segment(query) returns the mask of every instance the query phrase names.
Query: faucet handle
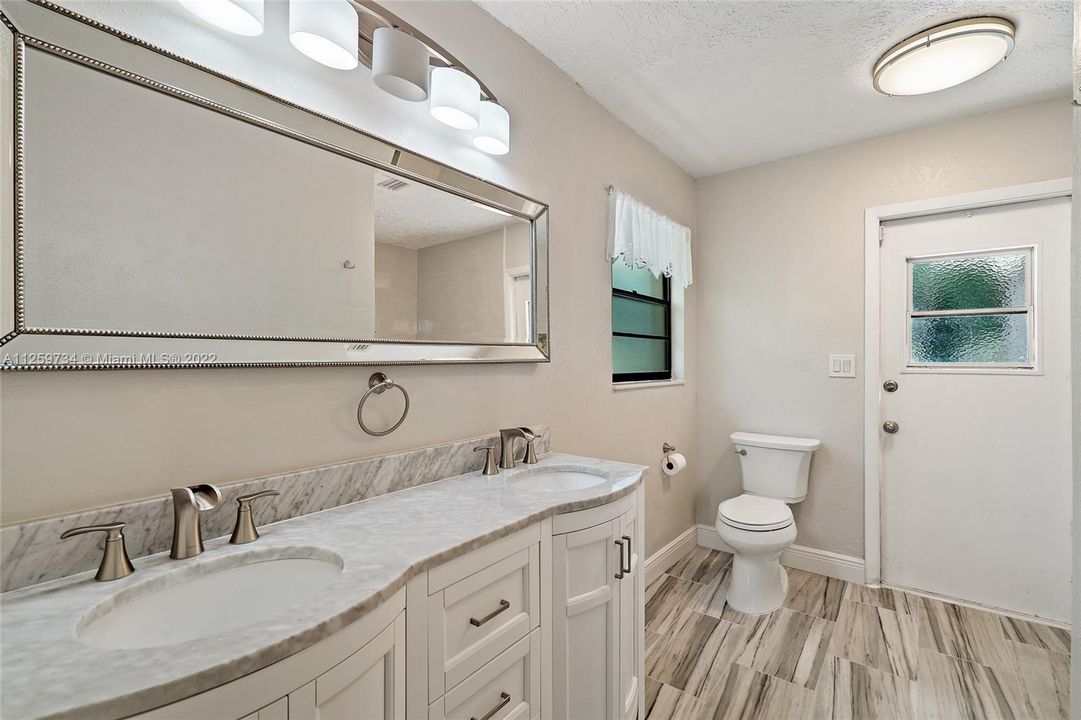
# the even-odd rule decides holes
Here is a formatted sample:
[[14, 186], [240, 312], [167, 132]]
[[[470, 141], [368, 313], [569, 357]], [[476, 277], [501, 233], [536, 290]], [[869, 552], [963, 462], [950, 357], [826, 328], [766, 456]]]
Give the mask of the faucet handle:
[[116, 522], [98, 525], [84, 526], [70, 529], [60, 534], [60, 539], [66, 539], [73, 536], [94, 532], [106, 532], [106, 539], [104, 553], [95, 577], [96, 581], [109, 581], [128, 576], [134, 572], [134, 568], [127, 554], [123, 534], [124, 522]]
[[496, 446], [478, 446], [473, 449], [474, 452], [482, 451], [486, 451], [485, 460], [482, 472], [483, 475], [497, 475], [499, 472], [495, 458]]
[[535, 448], [535, 444], [536, 436], [529, 436], [527, 439], [526, 448], [522, 462], [525, 464], [538, 464], [538, 459]]
[[237, 497], [238, 508], [236, 522], [229, 542], [233, 544], [244, 544], [252, 542], [259, 538], [259, 534], [254, 522], [251, 505], [253, 500], [263, 497], [280, 495], [279, 490], [265, 490]]

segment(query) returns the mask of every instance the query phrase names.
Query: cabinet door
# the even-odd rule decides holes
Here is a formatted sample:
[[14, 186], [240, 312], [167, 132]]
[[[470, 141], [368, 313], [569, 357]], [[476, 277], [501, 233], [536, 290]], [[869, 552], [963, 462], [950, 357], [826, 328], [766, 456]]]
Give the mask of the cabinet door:
[[403, 613], [374, 639], [348, 658], [311, 682], [289, 695], [289, 720], [391, 720], [405, 717], [405, 619]]
[[635, 506], [618, 520], [620, 538], [623, 542], [623, 561], [629, 570], [619, 582], [619, 616], [618, 621], [619, 633], [619, 696], [621, 700], [622, 716], [625, 720], [633, 720], [638, 712], [638, 696], [641, 691], [642, 653], [644, 620], [643, 616], [644, 610], [638, 588], [641, 577], [640, 558], [642, 536], [638, 511]]
[[621, 520], [617, 519], [591, 527], [553, 537], [553, 718], [587, 718], [595, 720], [620, 718], [618, 635], [618, 580], [620, 548], [618, 543]]

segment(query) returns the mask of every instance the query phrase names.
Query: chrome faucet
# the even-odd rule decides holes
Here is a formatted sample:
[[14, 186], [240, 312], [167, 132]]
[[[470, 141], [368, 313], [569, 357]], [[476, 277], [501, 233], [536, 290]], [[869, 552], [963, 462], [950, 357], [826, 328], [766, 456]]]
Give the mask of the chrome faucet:
[[526, 441], [526, 448], [522, 462], [526, 464], [534, 464], [538, 462], [534, 445], [536, 436], [529, 428], [523, 427], [500, 429], [500, 456], [499, 467], [503, 469], [513, 469], [515, 465], [515, 440], [522, 439]]
[[218, 507], [221, 501], [221, 494], [218, 488], [210, 484], [202, 484], [192, 486], [175, 488], [171, 490], [173, 502], [174, 518], [174, 530], [170, 557], [174, 559], [184, 559], [200, 555], [204, 550], [201, 534], [200, 513]]

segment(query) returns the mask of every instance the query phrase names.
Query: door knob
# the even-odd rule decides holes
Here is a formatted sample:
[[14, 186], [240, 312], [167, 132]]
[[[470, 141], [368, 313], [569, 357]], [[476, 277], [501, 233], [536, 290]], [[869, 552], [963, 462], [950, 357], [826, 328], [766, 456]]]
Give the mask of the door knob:
[[889, 434], [896, 434], [899, 430], [899, 425], [896, 421], [888, 420], [883, 423], [882, 427], [885, 432]]

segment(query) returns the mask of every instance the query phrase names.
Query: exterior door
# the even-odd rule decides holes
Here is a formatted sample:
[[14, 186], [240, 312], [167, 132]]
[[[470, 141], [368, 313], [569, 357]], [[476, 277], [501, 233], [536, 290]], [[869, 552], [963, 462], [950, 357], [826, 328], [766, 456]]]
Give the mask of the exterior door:
[[620, 538], [621, 520], [617, 519], [590, 527], [553, 537], [553, 596], [556, 601], [553, 608], [553, 718], [612, 720], [622, 717], [619, 682], [618, 627], [619, 595], [620, 545], [615, 542]]
[[1070, 198], [1062, 197], [882, 223], [880, 348], [882, 481], [880, 506], [882, 582], [1057, 621], [1069, 621], [1070, 587], [1071, 429], [1069, 371], [1069, 284]]

